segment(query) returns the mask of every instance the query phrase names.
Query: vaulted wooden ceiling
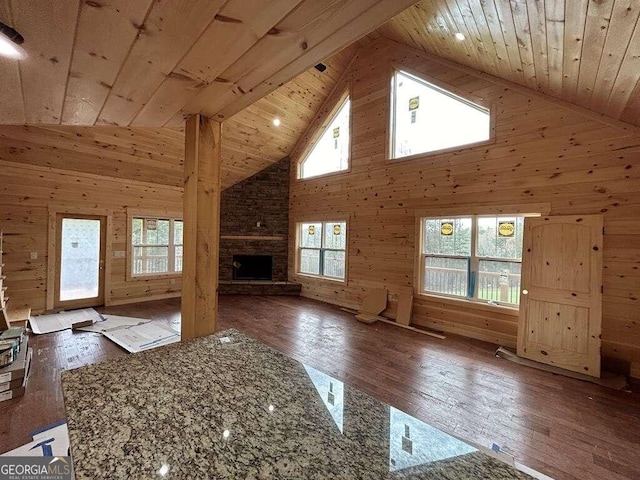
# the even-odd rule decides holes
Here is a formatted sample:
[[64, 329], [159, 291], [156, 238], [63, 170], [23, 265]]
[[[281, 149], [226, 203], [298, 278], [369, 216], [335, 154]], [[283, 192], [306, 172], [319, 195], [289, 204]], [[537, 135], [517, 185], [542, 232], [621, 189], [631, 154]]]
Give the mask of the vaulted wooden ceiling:
[[[89, 165], [91, 173], [118, 178], [178, 186], [183, 184], [184, 136], [180, 128], [121, 127], [108, 125], [81, 126], [74, 125], [0, 125], [0, 161], [16, 162], [81, 172], [86, 172]], [[357, 43], [324, 61], [327, 69], [322, 73], [314, 68], [300, 75], [225, 122], [222, 147], [222, 185], [226, 188], [252, 175], [287, 155], [318, 111], [358, 49]], [[277, 116], [282, 122], [278, 128], [272, 122]]]
[[[289, 154], [355, 53], [367, 40], [355, 41], [379, 26], [371, 37], [384, 36], [453, 61], [640, 126], [640, 4], [635, 0], [423, 0], [412, 6], [414, 0], [4, 0], [0, 2], [0, 20], [18, 29], [24, 36], [28, 59], [18, 62], [0, 57], [0, 124], [57, 125], [83, 125], [181, 128], [186, 114], [201, 113], [224, 121], [223, 168], [225, 185], [231, 185]], [[323, 74], [311, 67], [320, 60], [329, 66]], [[276, 116], [283, 123], [277, 128], [271, 123]], [[457, 41], [454, 34], [463, 33], [465, 40]]]
[[[287, 155], [333, 87], [358, 48], [357, 40], [412, 4], [413, 0], [45, 0], [1, 0], [0, 21], [14, 27], [24, 36], [28, 58], [19, 62], [0, 57], [0, 124], [61, 125], [60, 136], [65, 137], [64, 126], [114, 126], [183, 128], [185, 116], [198, 112], [224, 122], [223, 157], [224, 185], [230, 185], [247, 177]], [[329, 67], [323, 74], [312, 67], [322, 60]], [[282, 120], [279, 127], [273, 126], [274, 117]], [[1, 136], [7, 138], [15, 133], [14, 129]]]
[[[640, 2], [636, 0], [422, 0], [377, 30], [378, 34], [436, 55], [590, 109], [631, 124], [640, 125]], [[454, 37], [457, 32], [463, 34], [466, 40], [460, 41]]]
[[7, 124], [43, 124], [143, 126], [160, 127], [181, 120], [184, 114], [200, 113], [219, 120], [226, 120], [327, 57], [339, 51], [381, 25], [415, 1], [410, 0], [32, 0], [3, 0], [0, 4], [0, 21], [12, 26], [24, 36], [27, 58], [19, 62], [4, 59], [0, 65], [3, 87], [0, 91], [0, 122]]

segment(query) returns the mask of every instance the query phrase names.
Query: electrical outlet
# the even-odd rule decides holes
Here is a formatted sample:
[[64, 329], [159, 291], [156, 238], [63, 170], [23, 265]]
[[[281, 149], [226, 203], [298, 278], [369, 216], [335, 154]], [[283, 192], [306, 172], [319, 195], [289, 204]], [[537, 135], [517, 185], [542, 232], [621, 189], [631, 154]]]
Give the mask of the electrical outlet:
[[124, 258], [126, 254], [126, 252], [124, 251], [114, 251], [113, 253], [113, 257], [116, 258]]
[[32, 260], [36, 260], [38, 257], [38, 252], [30, 252], [30, 259]]
[[173, 279], [170, 279], [170, 285], [174, 285], [175, 283], [175, 279], [171, 278]]

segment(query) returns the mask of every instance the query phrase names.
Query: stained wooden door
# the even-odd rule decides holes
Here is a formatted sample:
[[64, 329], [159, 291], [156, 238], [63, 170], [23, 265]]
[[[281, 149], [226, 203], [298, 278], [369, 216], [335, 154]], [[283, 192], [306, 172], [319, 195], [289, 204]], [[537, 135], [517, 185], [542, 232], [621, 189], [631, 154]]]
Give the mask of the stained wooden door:
[[518, 330], [517, 352], [519, 356], [596, 377], [600, 377], [600, 367], [602, 282], [603, 218], [598, 215], [582, 216], [535, 217], [525, 219], [520, 316]]

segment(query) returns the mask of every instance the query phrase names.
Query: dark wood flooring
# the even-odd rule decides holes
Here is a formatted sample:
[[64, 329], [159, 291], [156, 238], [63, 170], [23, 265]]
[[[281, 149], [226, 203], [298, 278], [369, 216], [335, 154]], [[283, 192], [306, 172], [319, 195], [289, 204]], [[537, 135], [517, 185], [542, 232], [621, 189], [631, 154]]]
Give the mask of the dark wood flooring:
[[[614, 391], [576, 380], [524, 367], [495, 357], [495, 345], [454, 336], [440, 340], [380, 323], [365, 326], [334, 306], [296, 297], [264, 297], [220, 296], [219, 330], [235, 328], [295, 358], [325, 372], [441, 429], [488, 447], [495, 443], [523, 463], [558, 480], [599, 480], [640, 479], [640, 394]], [[34, 353], [33, 368], [25, 396], [0, 404], [0, 453], [31, 441], [30, 431], [66, 417], [59, 380], [60, 371], [127, 354], [113, 343], [97, 334], [64, 332], [30, 337]], [[100, 309], [113, 314], [160, 319], [179, 329], [180, 309], [179, 299]]]

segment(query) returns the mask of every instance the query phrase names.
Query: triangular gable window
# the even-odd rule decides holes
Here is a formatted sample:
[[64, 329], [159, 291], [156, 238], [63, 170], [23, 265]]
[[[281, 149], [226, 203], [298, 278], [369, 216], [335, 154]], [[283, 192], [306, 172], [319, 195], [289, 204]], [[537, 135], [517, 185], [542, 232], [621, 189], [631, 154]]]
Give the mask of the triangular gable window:
[[394, 76], [392, 102], [392, 119], [391, 156], [396, 159], [418, 154], [445, 150], [486, 141], [491, 138], [491, 121], [489, 109], [470, 101], [407, 72], [398, 70]]
[[350, 139], [350, 99], [347, 97], [332, 118], [326, 129], [318, 140], [313, 146], [309, 153], [300, 165], [300, 178], [309, 178], [336, 172], [347, 170], [349, 165]]

